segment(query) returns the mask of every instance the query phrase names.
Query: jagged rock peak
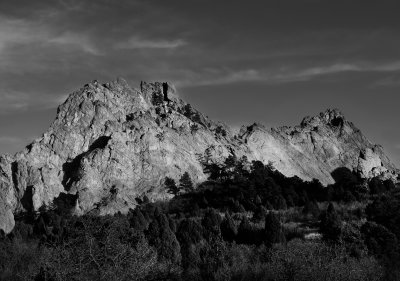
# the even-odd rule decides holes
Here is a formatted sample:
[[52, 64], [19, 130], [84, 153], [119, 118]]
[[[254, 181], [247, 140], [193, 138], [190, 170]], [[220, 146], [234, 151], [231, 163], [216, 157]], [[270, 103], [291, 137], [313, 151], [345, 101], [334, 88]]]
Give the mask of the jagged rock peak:
[[169, 102], [173, 101], [177, 102], [178, 98], [176, 94], [177, 92], [175, 86], [170, 82], [154, 82], [148, 83], [150, 82], [141, 81], [140, 86], [140, 90], [145, 99], [149, 102], [152, 103], [155, 94], [156, 95], [160, 95], [163, 99], [164, 102]]
[[141, 106], [145, 110], [152, 106], [154, 95], [161, 94], [165, 102], [178, 102], [177, 92], [175, 86], [169, 82], [150, 82], [141, 81], [139, 89], [132, 88], [124, 78], [119, 77], [113, 81], [102, 84], [95, 80], [84, 85], [81, 89], [70, 94], [65, 102], [59, 106], [58, 111], [59, 112], [66, 107], [69, 111], [71, 108], [70, 104], [76, 104], [80, 105], [84, 100], [94, 102], [107, 104], [110, 106], [121, 106], [124, 108], [132, 108], [132, 104], [136, 107]]
[[322, 124], [326, 125], [328, 124], [334, 126], [343, 126], [343, 125], [346, 120], [344, 116], [340, 110], [338, 109], [327, 109], [326, 111], [322, 112], [318, 115], [314, 116], [308, 116], [304, 117], [300, 125], [303, 127], [311, 126], [314, 127], [318, 126]]

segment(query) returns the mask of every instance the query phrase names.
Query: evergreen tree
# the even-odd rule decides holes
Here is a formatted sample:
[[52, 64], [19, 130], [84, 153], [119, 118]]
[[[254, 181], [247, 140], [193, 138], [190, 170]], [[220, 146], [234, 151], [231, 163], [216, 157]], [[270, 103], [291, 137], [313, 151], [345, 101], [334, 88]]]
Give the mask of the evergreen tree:
[[179, 225], [177, 232], [177, 237], [182, 246], [182, 244], [195, 244], [199, 242], [203, 237], [202, 232], [202, 227], [199, 223], [194, 220], [190, 219], [184, 219]]
[[371, 179], [368, 185], [369, 185], [370, 193], [373, 194], [381, 194], [386, 192], [387, 190], [385, 185], [383, 181], [378, 177], [375, 177]]
[[259, 195], [257, 195], [254, 200], [255, 205], [259, 206], [260, 205], [262, 204], [262, 201]]
[[283, 233], [281, 224], [277, 216], [277, 215], [272, 212], [270, 212], [266, 215], [265, 220], [265, 236], [264, 241], [267, 246], [270, 247], [275, 243], [280, 243], [285, 242], [285, 238], [284, 233]]
[[178, 241], [174, 233], [170, 228], [169, 219], [163, 214], [161, 214], [157, 217], [150, 223], [148, 231], [146, 232], [146, 236], [150, 245], [156, 247], [160, 259], [164, 259], [173, 263], [180, 261], [180, 246]]
[[211, 208], [209, 209], [208, 209], [202, 221], [202, 224], [204, 232], [208, 237], [215, 236], [220, 236], [221, 233], [220, 226], [222, 220], [220, 215], [217, 213], [215, 209]]
[[313, 216], [314, 218], [318, 218], [320, 214], [320, 210], [316, 202], [314, 201], [307, 201], [303, 209], [303, 214], [309, 214]]
[[129, 215], [129, 222], [131, 227], [137, 230], [138, 230], [142, 231], [146, 229], [148, 224], [147, 220], [145, 218], [139, 208], [135, 208]]
[[324, 239], [332, 241], [338, 241], [340, 237], [342, 228], [342, 222], [340, 217], [337, 213], [332, 203], [330, 203], [326, 211], [322, 216], [320, 226], [320, 230], [324, 238]]
[[200, 216], [201, 214], [201, 210], [198, 204], [196, 203], [194, 203], [192, 208], [191, 209], [191, 216], [196, 217]]
[[165, 183], [164, 183], [168, 193], [170, 193], [176, 196], [179, 194], [180, 190], [178, 186], [176, 184], [175, 180], [171, 178], [167, 177], [165, 179]]
[[367, 222], [362, 226], [361, 231], [363, 234], [365, 243], [368, 247], [369, 251], [382, 260], [386, 263], [392, 263], [398, 260], [399, 256], [398, 247], [398, 241], [395, 235], [382, 225], [371, 222]]
[[254, 244], [255, 240], [256, 240], [255, 237], [253, 228], [250, 223], [246, 216], [244, 216], [239, 226], [238, 231], [237, 238], [237, 242], [240, 244]]
[[225, 241], [232, 242], [236, 238], [237, 234], [238, 233], [237, 228], [232, 218], [229, 214], [230, 213], [226, 213], [224, 219], [221, 224], [221, 230], [222, 236]]
[[182, 176], [179, 181], [180, 182], [179, 187], [182, 191], [183, 190], [187, 192], [190, 192], [194, 190], [193, 184], [189, 174], [188, 172], [185, 172]]
[[235, 166], [236, 168], [237, 159], [235, 155], [229, 155], [226, 159], [224, 163], [224, 175], [229, 179], [231, 179], [234, 171]]
[[282, 195], [280, 195], [276, 197], [274, 201], [275, 201], [275, 209], [280, 210], [286, 210], [287, 208], [286, 200], [285, 199]]
[[254, 222], [258, 222], [265, 219], [265, 216], [267, 212], [266, 208], [262, 206], [258, 206], [255, 211], [253, 215], [252, 221], [253, 220]]
[[218, 165], [214, 163], [210, 163], [208, 164], [204, 164], [204, 173], [205, 173], [209, 175], [208, 179], [211, 180], [217, 180], [221, 179], [222, 172], [222, 168]]
[[272, 204], [268, 201], [267, 201], [265, 205], [265, 208], [268, 210], [274, 210], [274, 208]]

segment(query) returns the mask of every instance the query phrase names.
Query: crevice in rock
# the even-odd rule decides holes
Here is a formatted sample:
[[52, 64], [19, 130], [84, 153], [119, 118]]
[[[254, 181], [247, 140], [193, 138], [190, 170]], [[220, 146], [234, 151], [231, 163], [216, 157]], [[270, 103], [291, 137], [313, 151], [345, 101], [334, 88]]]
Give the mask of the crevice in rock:
[[337, 127], [342, 127], [344, 125], [344, 121], [342, 117], [335, 117], [335, 118], [330, 121], [332, 122], [330, 122], [332, 126]]
[[162, 83], [162, 92], [164, 97], [164, 101], [170, 102], [169, 101], [171, 100], [168, 97], [168, 91], [169, 87], [168, 83], [164, 83], [166, 82]]
[[24, 209], [29, 213], [33, 212], [34, 211], [33, 204], [33, 186], [27, 186], [27, 187], [20, 201]]
[[126, 115], [126, 122], [129, 122], [134, 120], [135, 118], [134, 117], [134, 113], [129, 113], [131, 114]]
[[60, 193], [58, 197], [54, 198], [53, 202], [55, 206], [59, 213], [64, 214], [70, 214], [74, 208], [75, 208], [78, 197], [78, 195], [62, 193]]
[[30, 154], [30, 152], [31, 152], [33, 147], [33, 143], [32, 143], [28, 145], [27, 144], [26, 148]]
[[100, 149], [104, 149], [107, 145], [109, 141], [112, 138], [109, 136], [102, 136], [97, 139], [90, 145], [88, 150], [87, 153], [88, 153], [94, 150], [99, 148]]
[[101, 136], [92, 143], [87, 151], [80, 154], [70, 161], [63, 164], [63, 170], [64, 174], [62, 182], [63, 187], [64, 186], [65, 191], [70, 191], [71, 188], [73, 183], [79, 179], [79, 168], [81, 161], [82, 160], [84, 156], [97, 149], [104, 149], [107, 145], [109, 141], [112, 138], [109, 136]]
[[12, 179], [14, 187], [17, 191], [18, 188], [18, 180], [17, 176], [18, 168], [18, 163], [15, 161], [11, 163]]

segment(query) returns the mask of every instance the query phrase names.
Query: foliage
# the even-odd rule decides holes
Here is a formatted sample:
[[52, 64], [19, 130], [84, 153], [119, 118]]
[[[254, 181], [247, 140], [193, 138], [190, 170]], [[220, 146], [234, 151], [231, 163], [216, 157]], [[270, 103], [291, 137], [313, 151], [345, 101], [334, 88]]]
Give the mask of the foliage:
[[165, 180], [164, 184], [166, 189], [167, 189], [167, 192], [176, 196], [179, 194], [180, 190], [180, 189], [176, 184], [175, 180], [169, 177], [166, 177]]
[[182, 176], [179, 181], [179, 189], [188, 192], [194, 191], [192, 190], [194, 189], [192, 181], [188, 172], [185, 172]]
[[169, 221], [165, 214], [159, 214], [150, 224], [146, 234], [148, 241], [151, 246], [154, 246], [158, 253], [160, 259], [176, 263], [180, 261], [180, 246], [174, 233], [170, 228]]

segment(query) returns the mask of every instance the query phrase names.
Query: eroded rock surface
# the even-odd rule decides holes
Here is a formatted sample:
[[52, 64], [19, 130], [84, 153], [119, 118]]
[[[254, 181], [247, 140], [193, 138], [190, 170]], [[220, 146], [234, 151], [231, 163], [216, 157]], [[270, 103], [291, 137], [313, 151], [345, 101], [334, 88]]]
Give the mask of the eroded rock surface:
[[141, 83], [140, 89], [132, 89], [122, 78], [104, 85], [94, 81], [75, 92], [58, 108], [56, 118], [49, 130], [22, 151], [13, 156], [7, 155], [0, 156], [0, 228], [9, 233], [14, 225], [13, 213], [36, 210], [44, 206], [51, 206], [60, 195], [76, 197], [75, 212], [81, 214], [93, 211], [101, 215], [127, 211], [137, 205], [137, 199], [146, 195], [152, 200], [169, 198], [162, 185], [166, 175], [177, 180], [187, 170], [194, 182], [206, 180], [198, 157], [208, 149], [215, 162], [222, 161], [232, 153], [239, 157], [246, 155], [250, 160], [272, 161], [277, 169], [287, 176], [298, 176], [306, 180], [316, 178], [325, 184], [333, 183], [331, 172], [340, 167], [348, 167], [366, 178], [378, 175], [395, 176], [395, 167], [385, 155], [382, 148], [371, 144], [353, 124], [345, 119], [338, 110], [329, 110], [317, 116], [305, 118], [299, 126], [274, 128], [270, 129], [258, 124], [242, 128], [237, 136], [227, 125], [209, 119], [179, 98], [173, 85], [166, 83]]

